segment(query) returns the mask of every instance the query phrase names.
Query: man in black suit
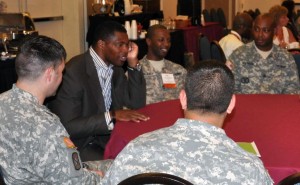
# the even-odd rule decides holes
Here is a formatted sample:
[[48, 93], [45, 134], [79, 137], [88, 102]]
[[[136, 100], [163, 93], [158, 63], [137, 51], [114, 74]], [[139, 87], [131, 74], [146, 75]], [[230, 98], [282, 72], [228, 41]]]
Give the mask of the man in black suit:
[[[137, 122], [149, 119], [148, 117], [133, 110], [144, 106], [146, 97], [145, 81], [139, 65], [137, 56], [138, 52], [138, 48], [136, 44], [129, 42], [126, 30], [120, 23], [110, 21], [103, 24], [96, 29], [92, 45], [86, 53], [73, 57], [66, 65], [65, 71], [62, 84], [54, 100], [49, 103], [49, 108], [60, 117], [61, 121], [69, 133], [76, 147], [78, 147], [82, 161], [89, 161], [102, 159], [105, 146], [109, 138], [110, 133], [114, 126], [115, 120], [127, 121], [132, 120]], [[127, 59], [128, 65], [128, 75], [126, 76], [122, 67]], [[128, 108], [125, 111], [124, 107]]]

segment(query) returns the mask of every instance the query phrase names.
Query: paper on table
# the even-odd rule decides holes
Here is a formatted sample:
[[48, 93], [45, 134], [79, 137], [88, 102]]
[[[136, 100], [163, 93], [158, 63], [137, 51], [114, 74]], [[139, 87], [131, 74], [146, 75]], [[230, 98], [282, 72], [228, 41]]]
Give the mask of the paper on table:
[[261, 157], [261, 156], [256, 145], [254, 141], [250, 143], [248, 142], [237, 142], [238, 145], [246, 151], [255, 155], [259, 157]]

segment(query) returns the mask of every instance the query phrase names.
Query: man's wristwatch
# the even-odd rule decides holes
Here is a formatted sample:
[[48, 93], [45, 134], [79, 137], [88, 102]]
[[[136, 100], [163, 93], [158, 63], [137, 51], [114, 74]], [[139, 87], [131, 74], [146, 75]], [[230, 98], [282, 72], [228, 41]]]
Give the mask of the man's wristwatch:
[[142, 65], [141, 67], [140, 63], [137, 63], [135, 67], [134, 68], [127, 66], [128, 69], [134, 71], [141, 71]]

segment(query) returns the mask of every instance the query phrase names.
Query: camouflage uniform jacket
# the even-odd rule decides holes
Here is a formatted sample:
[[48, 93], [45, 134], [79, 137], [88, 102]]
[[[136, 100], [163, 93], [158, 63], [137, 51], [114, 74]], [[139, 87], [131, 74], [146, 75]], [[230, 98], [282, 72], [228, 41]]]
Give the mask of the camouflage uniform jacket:
[[53, 114], [44, 106], [39, 104], [37, 98], [29, 93], [18, 88], [14, 85], [12, 89], [0, 95], [0, 164], [6, 184], [65, 184], [93, 184], [100, 183], [100, 176], [83, 168], [77, 151], [72, 144], [68, 138], [69, 136], [65, 129], [60, 122], [59, 118]]
[[297, 94], [299, 90], [299, 82], [297, 68], [296, 64], [291, 54], [277, 46], [273, 44], [273, 49], [267, 58], [263, 59], [256, 49], [253, 41], [247, 44], [242, 46], [237, 49], [230, 55], [229, 60], [233, 62], [234, 65], [233, 72], [235, 76], [235, 87], [236, 93], [247, 94]]
[[111, 185], [115, 185], [119, 182], [133, 175], [145, 172], [161, 172], [175, 175], [185, 179], [196, 185], [271, 185], [273, 182], [259, 158], [241, 149], [234, 141], [227, 137], [223, 129], [214, 126], [209, 124], [193, 120], [183, 119], [178, 119], [176, 123], [170, 127], [164, 128], [148, 133], [142, 135], [130, 142], [121, 152], [116, 158], [103, 179], [103, 184]]
[[[146, 83], [146, 104], [149, 104], [168, 100], [177, 99], [178, 99], [180, 91], [180, 90], [184, 88], [184, 84], [186, 73], [186, 69], [179, 65], [172, 62], [168, 60], [164, 59], [164, 66], [162, 70], [162, 72], [158, 72], [152, 67], [150, 63], [146, 58], [146, 56], [144, 56], [144, 57], [140, 62]], [[175, 79], [176, 87], [177, 88], [164, 88], [161, 74], [164, 73], [173, 74]]]

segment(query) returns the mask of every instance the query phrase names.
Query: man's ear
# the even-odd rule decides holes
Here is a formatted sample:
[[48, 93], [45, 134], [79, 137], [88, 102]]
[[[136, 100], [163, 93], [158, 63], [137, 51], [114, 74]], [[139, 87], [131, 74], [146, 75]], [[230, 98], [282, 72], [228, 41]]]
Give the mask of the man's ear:
[[101, 49], [103, 49], [105, 42], [102, 40], [98, 40], [97, 43], [98, 47]]
[[187, 108], [187, 101], [186, 94], [185, 90], [181, 90], [180, 94], [179, 95], [180, 102], [183, 110], [186, 110]]
[[44, 82], [50, 82], [52, 79], [53, 73], [55, 72], [53, 67], [48, 67], [45, 71], [43, 75], [44, 80], [46, 81]]
[[146, 38], [146, 42], [148, 46], [151, 44], [151, 40], [148, 38]]
[[235, 106], [236, 100], [236, 96], [234, 95], [232, 95], [232, 97], [226, 112], [229, 114], [232, 112]]

